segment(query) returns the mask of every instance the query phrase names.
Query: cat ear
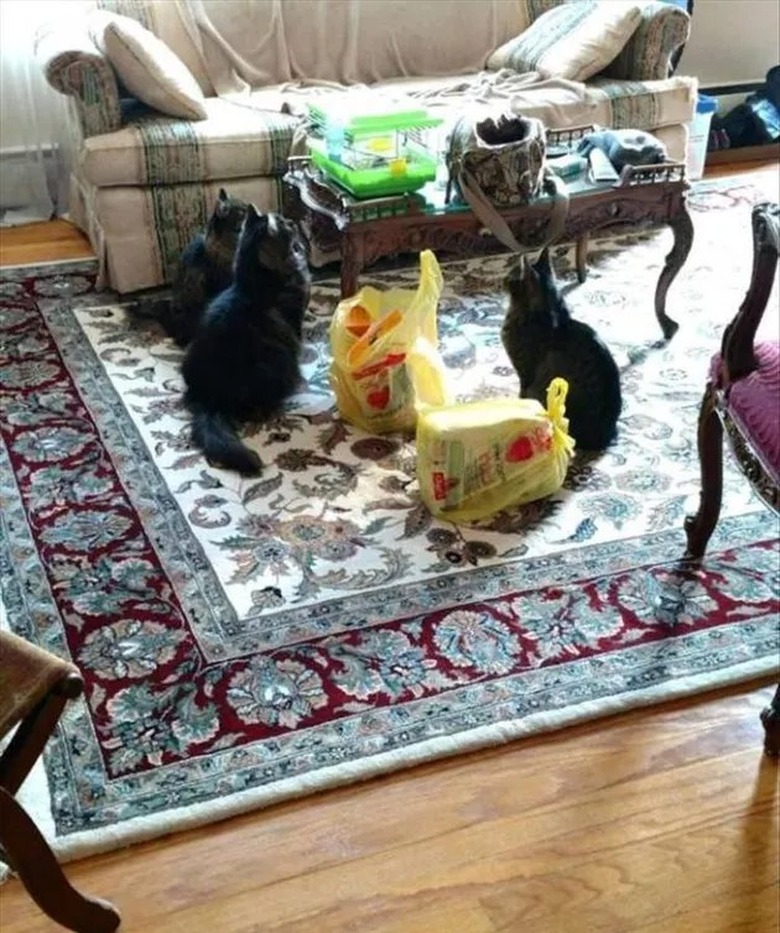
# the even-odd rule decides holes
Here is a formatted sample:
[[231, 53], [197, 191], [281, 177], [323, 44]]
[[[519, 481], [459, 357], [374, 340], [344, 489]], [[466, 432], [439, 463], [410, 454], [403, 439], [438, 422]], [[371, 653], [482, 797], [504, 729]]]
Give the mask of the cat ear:
[[223, 219], [227, 217], [229, 213], [228, 198], [227, 194], [224, 188], [219, 188], [218, 199], [215, 205], [214, 215], [219, 219]]
[[552, 271], [549, 253], [549, 248], [545, 246], [535, 263], [534, 267], [538, 273], [548, 276], [552, 275]]
[[248, 229], [250, 229], [258, 227], [267, 228], [268, 224], [268, 216], [258, 211], [253, 203], [248, 204], [245, 224]]

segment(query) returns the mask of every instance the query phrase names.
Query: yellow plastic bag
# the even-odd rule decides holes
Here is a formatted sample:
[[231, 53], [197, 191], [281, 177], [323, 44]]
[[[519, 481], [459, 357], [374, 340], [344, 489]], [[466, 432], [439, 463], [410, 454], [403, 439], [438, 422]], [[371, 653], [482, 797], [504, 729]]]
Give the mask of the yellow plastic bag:
[[420, 254], [420, 280], [417, 290], [394, 288], [383, 292], [367, 285], [354, 296], [339, 302], [329, 327], [332, 358], [330, 377], [339, 410], [345, 419], [371, 433], [380, 434], [414, 428], [419, 412], [428, 406], [449, 404], [445, 370], [438, 351], [437, 310], [443, 283], [441, 271], [433, 251], [426, 250]]
[[483, 518], [504, 508], [538, 499], [553, 493], [562, 485], [574, 448], [574, 441], [568, 434], [568, 421], [565, 417], [565, 400], [569, 384], [558, 377], [552, 381], [547, 392], [547, 411], [537, 400], [504, 398], [438, 408], [421, 413], [417, 428], [417, 473], [422, 499], [434, 515], [456, 522], [466, 522]]

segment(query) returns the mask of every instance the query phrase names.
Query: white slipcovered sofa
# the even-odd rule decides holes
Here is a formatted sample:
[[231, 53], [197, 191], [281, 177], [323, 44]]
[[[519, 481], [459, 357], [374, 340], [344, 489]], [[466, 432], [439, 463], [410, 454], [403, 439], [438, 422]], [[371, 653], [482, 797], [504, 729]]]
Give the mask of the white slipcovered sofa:
[[[549, 72], [513, 83], [513, 42], [558, 0], [250, 0], [98, 0], [102, 12], [40, 33], [36, 50], [50, 85], [70, 98], [75, 144], [71, 189], [71, 217], [88, 235], [100, 262], [100, 282], [124, 293], [169, 283], [182, 247], [204, 224], [221, 187], [270, 211], [281, 204], [281, 180], [305, 103], [312, 94], [337, 93], [356, 83], [411, 92], [453, 108], [482, 104], [487, 81], [496, 97], [555, 128], [589, 124], [646, 129], [663, 138], [673, 158], [683, 159], [696, 96], [696, 79], [670, 75], [670, 56], [688, 39], [689, 19], [678, 7], [639, 0], [638, 25], [615, 59], [602, 72], [583, 81], [558, 79]], [[130, 16], [165, 43], [189, 70], [203, 99], [198, 119], [167, 116], [133, 98], [122, 85], [96, 33], [93, 16]]]

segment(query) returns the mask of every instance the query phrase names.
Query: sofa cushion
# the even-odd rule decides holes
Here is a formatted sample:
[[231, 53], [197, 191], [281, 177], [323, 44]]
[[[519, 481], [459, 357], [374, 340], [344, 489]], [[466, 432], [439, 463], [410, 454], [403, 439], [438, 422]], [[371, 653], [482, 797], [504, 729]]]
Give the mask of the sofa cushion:
[[[726, 410], [739, 431], [776, 485], [780, 485], [780, 420], [777, 415], [780, 405], [780, 344], [775, 340], [756, 343], [754, 350], [757, 364], [757, 368], [747, 376], [734, 382], [728, 390]], [[723, 366], [719, 352], [712, 357], [710, 368], [710, 379], [715, 385], [719, 384]]]
[[89, 20], [94, 42], [110, 61], [126, 89], [139, 100], [165, 114], [186, 119], [204, 119], [206, 115], [203, 105], [204, 95], [197, 81], [181, 59], [161, 40], [135, 20], [127, 17], [97, 12]]
[[79, 170], [82, 177], [97, 187], [113, 186], [173, 184], [258, 176], [283, 175], [293, 135], [298, 119], [283, 113], [252, 107], [252, 95], [242, 104], [216, 98], [207, 98], [203, 101], [206, 119], [194, 123], [145, 113], [134, 117], [118, 131], [85, 139], [79, 151]]
[[618, 56], [641, 22], [641, 9], [637, 4], [623, 0], [596, 2], [592, 0], [573, 0], [550, 9], [541, 15], [523, 33], [496, 49], [488, 59], [487, 67], [492, 70], [508, 67], [520, 72], [536, 71], [545, 76], [556, 76], [582, 81], [601, 71]]
[[602, 78], [593, 78], [587, 85], [591, 94], [605, 98], [609, 106], [609, 118], [606, 124], [616, 129], [627, 128], [650, 130], [660, 127], [687, 123], [694, 119], [698, 81], [691, 77], [676, 76], [662, 80], [644, 81], [619, 81]]

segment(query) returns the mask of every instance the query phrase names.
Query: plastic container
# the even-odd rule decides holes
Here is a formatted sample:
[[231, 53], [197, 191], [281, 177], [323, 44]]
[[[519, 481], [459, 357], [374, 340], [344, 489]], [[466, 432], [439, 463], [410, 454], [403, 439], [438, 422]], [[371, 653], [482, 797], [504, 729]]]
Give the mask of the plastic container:
[[536, 399], [502, 398], [423, 409], [418, 416], [416, 439], [417, 455], [417, 474], [421, 498], [433, 515], [454, 522], [468, 522], [485, 518], [497, 511], [550, 495], [562, 486], [574, 448], [574, 441], [568, 434], [568, 421], [565, 416], [565, 402], [568, 386], [565, 380], [556, 377], [547, 389], [547, 410]]
[[693, 120], [689, 125], [689, 137], [687, 153], [687, 164], [688, 176], [690, 180], [700, 179], [703, 175], [712, 116], [717, 110], [718, 102], [716, 98], [702, 94], [697, 94], [696, 112]]
[[342, 97], [335, 101], [309, 105], [310, 132], [308, 146], [312, 160], [324, 174], [334, 179], [357, 198], [373, 198], [415, 191], [436, 178], [437, 164], [433, 135], [428, 133], [442, 123], [441, 119], [429, 116], [427, 110], [409, 102], [389, 100], [375, 94], [369, 96], [349, 95], [349, 101]]

